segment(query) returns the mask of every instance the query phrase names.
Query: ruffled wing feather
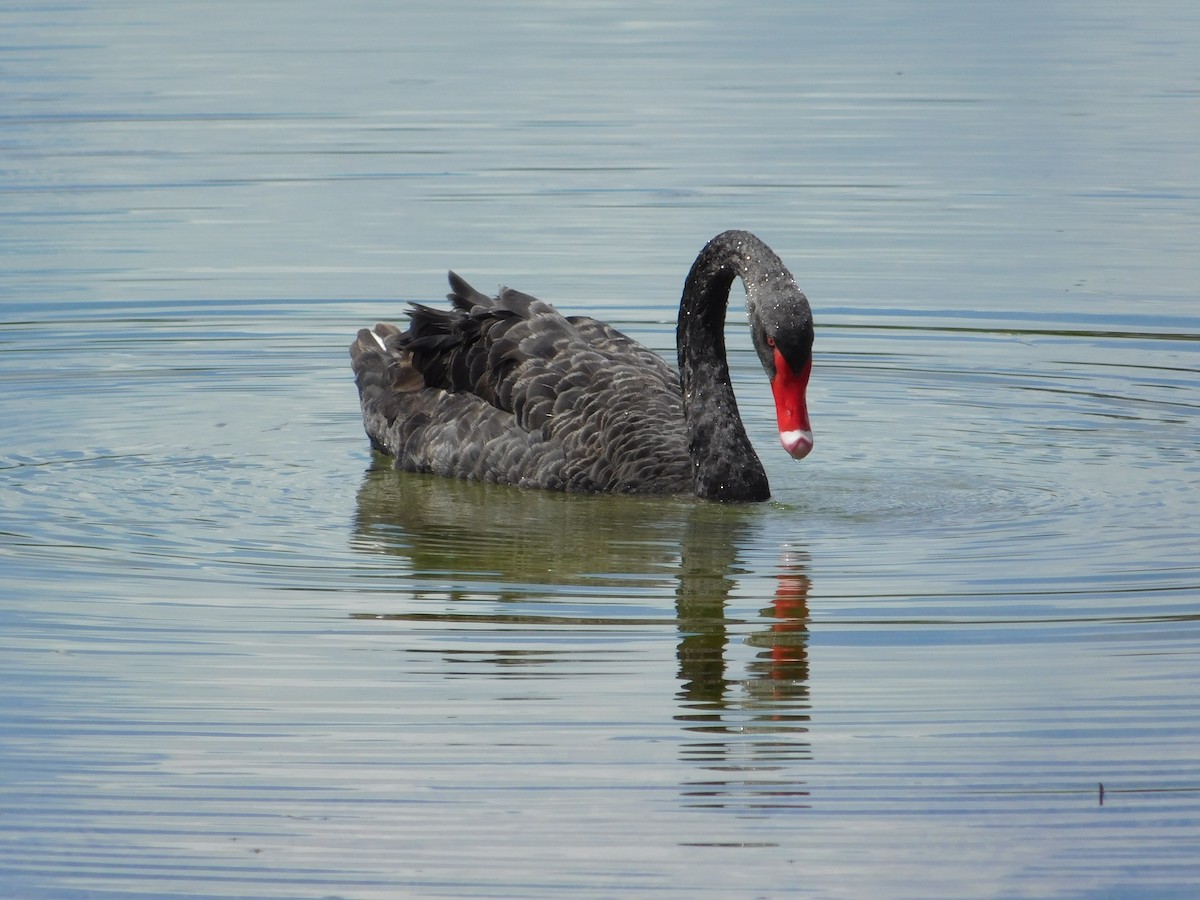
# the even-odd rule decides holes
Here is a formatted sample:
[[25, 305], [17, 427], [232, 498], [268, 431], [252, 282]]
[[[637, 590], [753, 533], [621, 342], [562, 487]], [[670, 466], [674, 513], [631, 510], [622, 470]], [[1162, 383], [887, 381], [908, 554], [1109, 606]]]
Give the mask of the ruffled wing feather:
[[690, 490], [691, 480], [678, 376], [660, 356], [602, 322], [584, 317], [565, 318], [550, 304], [509, 288], [490, 299], [452, 272], [449, 310], [413, 304], [408, 331], [384, 325], [360, 332], [351, 350], [367, 432], [374, 447], [395, 456], [398, 468], [480, 480], [565, 490], [672, 493]]

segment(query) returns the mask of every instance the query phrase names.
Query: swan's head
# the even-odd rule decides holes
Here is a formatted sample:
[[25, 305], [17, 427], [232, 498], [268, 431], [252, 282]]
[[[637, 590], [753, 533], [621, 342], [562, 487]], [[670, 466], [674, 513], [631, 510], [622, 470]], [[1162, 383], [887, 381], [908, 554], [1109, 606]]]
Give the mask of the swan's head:
[[806, 393], [812, 366], [812, 351], [814, 333], [811, 309], [806, 298], [785, 270], [783, 277], [772, 279], [761, 285], [747, 285], [747, 305], [753, 343], [770, 381], [775, 402], [780, 441], [786, 451], [795, 459], [803, 459], [813, 449], [813, 436], [807, 408]]

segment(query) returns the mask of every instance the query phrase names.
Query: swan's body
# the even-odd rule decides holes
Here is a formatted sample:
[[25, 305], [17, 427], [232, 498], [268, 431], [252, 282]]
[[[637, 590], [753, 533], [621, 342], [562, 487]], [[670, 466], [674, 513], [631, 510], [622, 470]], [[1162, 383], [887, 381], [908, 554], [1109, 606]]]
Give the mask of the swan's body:
[[745, 281], [752, 339], [773, 386], [782, 444], [797, 459], [813, 447], [804, 394], [810, 369], [813, 330], [810, 306], [780, 259], [749, 232], [727, 231], [710, 241], [698, 256], [685, 283], [677, 334], [680, 370], [677, 374], [659, 355], [600, 321], [584, 317], [563, 317], [552, 305], [507, 288], [491, 299], [450, 273], [452, 309], [444, 311], [414, 304], [407, 332], [385, 324], [360, 331], [350, 350], [367, 433], [374, 448], [394, 457], [397, 469], [573, 492], [690, 493], [716, 501], [759, 501], [770, 497], [766, 475], [742, 425], [729, 378], [723, 330], [729, 290], [736, 275]]

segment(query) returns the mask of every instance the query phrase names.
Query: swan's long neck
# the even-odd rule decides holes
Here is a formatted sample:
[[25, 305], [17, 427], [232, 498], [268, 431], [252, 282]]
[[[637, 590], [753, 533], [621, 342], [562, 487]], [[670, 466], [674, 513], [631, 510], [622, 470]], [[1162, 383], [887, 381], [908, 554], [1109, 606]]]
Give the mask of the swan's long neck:
[[753, 285], [762, 273], [764, 259], [761, 252], [774, 259], [774, 254], [754, 236], [746, 232], [728, 231], [711, 240], [699, 254], [686, 280], [679, 315], [677, 341], [686, 428], [688, 433], [695, 493], [707, 499], [727, 501], [761, 501], [771, 496], [766, 474], [742, 424], [730, 378], [725, 346], [724, 325], [730, 289], [736, 276]]

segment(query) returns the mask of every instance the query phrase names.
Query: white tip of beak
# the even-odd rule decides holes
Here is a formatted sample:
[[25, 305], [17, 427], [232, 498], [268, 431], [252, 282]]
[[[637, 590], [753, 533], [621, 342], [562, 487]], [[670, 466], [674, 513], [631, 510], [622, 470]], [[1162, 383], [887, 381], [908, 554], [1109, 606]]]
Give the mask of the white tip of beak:
[[789, 455], [795, 459], [802, 459], [810, 453], [814, 444], [812, 432], [807, 430], [780, 431], [780, 441]]

